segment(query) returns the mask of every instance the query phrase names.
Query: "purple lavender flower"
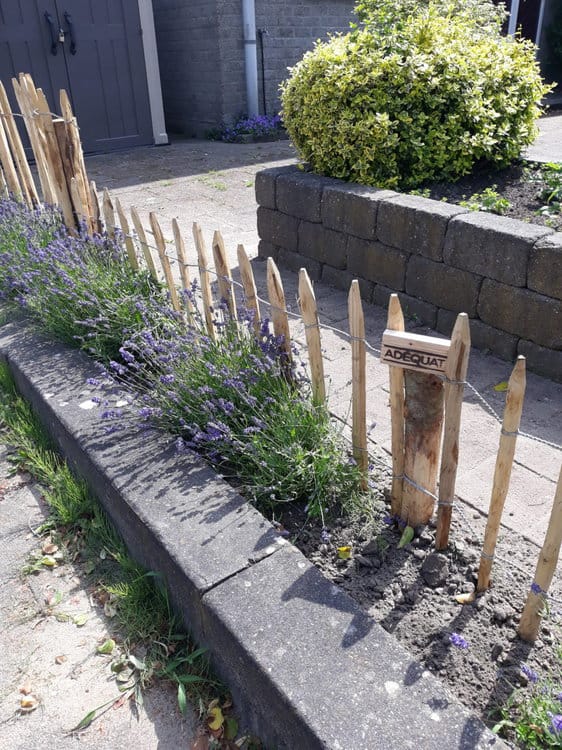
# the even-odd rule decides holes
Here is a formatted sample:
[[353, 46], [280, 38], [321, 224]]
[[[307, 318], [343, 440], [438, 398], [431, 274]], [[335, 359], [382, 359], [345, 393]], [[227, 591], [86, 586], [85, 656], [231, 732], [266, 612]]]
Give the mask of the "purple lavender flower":
[[531, 587], [531, 592], [537, 595], [539, 595], [546, 592], [544, 592], [544, 591], [539, 584], [534, 581], [532, 582], [530, 589]]
[[562, 734], [562, 714], [553, 714], [549, 712], [549, 716], [551, 719], [551, 723], [549, 729], [554, 735]]
[[469, 643], [464, 637], [457, 633], [451, 633], [449, 637], [450, 643], [457, 648], [464, 650], [469, 649]]
[[520, 671], [527, 677], [530, 682], [535, 683], [538, 681], [538, 676], [536, 672], [526, 664], [520, 664]]

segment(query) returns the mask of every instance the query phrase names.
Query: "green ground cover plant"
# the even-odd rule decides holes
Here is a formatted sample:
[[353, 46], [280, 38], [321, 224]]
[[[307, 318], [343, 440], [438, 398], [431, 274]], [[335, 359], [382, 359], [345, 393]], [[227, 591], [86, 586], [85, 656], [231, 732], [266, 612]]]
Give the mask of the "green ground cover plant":
[[283, 122], [302, 159], [309, 162], [314, 171], [333, 177], [381, 187], [412, 189], [427, 181], [458, 179], [483, 161], [496, 166], [509, 165], [536, 136], [536, 119], [540, 113], [539, 103], [548, 90], [541, 79], [532, 44], [520, 38], [507, 38], [500, 34], [501, 14], [488, 2], [471, 2], [466, 8], [461, 2], [365, 1], [356, 6], [361, 23], [349, 33], [318, 44], [291, 71], [290, 77], [282, 86]]

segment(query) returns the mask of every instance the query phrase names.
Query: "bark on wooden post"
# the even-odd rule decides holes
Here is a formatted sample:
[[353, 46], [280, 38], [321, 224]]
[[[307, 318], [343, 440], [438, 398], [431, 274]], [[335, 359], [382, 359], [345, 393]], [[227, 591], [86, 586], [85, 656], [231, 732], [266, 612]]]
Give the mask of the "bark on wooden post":
[[253, 271], [243, 244], [237, 245], [237, 254], [242, 285], [243, 285], [246, 309], [253, 314], [252, 325], [257, 336], [259, 334], [261, 323], [260, 314], [260, 310], [255, 281]]
[[0, 81], [0, 112], [3, 118], [10, 147], [16, 163], [20, 178], [20, 182], [25, 194], [26, 200], [29, 206], [40, 204], [39, 198], [27, 159], [4, 86]]
[[481, 592], [490, 586], [492, 564], [503, 510], [509, 486], [518, 431], [520, 423], [526, 384], [525, 357], [519, 356], [509, 380], [499, 447], [495, 467], [492, 492], [479, 568], [477, 590]]
[[90, 214], [91, 218], [93, 233], [101, 235], [103, 231], [103, 229], [101, 218], [101, 212], [97, 190], [96, 183], [92, 180], [89, 185], [89, 204], [91, 208]]
[[411, 527], [427, 524], [433, 514], [437, 481], [438, 466], [440, 451], [444, 396], [443, 382], [439, 376], [429, 373], [406, 370], [404, 374], [405, 390], [405, 438], [403, 499], [400, 517]]
[[540, 553], [532, 586], [527, 598], [518, 629], [518, 633], [521, 638], [528, 641], [535, 641], [539, 631], [541, 619], [545, 611], [547, 594], [555, 572], [560, 553], [562, 541], [562, 468], [561, 466], [552, 510], [543, 546]]
[[174, 217], [172, 220], [172, 226], [179, 267], [183, 290], [184, 290], [183, 299], [187, 312], [191, 314], [194, 310], [191, 299], [185, 291], [191, 294], [191, 283], [184, 240], [177, 221]]
[[231, 272], [222, 235], [219, 231], [215, 231], [213, 237], [213, 253], [215, 268], [217, 274], [219, 295], [221, 300], [224, 300], [228, 308], [228, 311], [232, 320], [237, 320], [236, 303], [233, 288]]
[[306, 269], [301, 268], [299, 274], [299, 304], [304, 325], [308, 351], [313, 402], [317, 405], [324, 404], [326, 398], [322, 350], [318, 315], [316, 301], [312, 285]]
[[[401, 512], [403, 489], [404, 455], [404, 374], [402, 368], [390, 365], [389, 372], [390, 406], [391, 412], [391, 439], [393, 475], [391, 490], [391, 513], [398, 516]], [[388, 330], [404, 331], [404, 318], [398, 295], [393, 293], [390, 297], [387, 321]]]
[[115, 228], [116, 224], [115, 217], [115, 213], [110, 194], [107, 188], [104, 188], [103, 193], [102, 206], [105, 228], [106, 233], [110, 239], [113, 239], [115, 235]]
[[154, 237], [155, 242], [165, 279], [170, 295], [171, 304], [175, 311], [180, 312], [180, 306], [176, 288], [169, 260], [166, 251], [166, 243], [159, 223], [155, 212], [149, 212], [149, 219]]
[[193, 222], [193, 235], [197, 253], [202, 300], [205, 321], [208, 336], [214, 341], [216, 340], [216, 332], [213, 317], [213, 303], [210, 279], [209, 276], [209, 266], [207, 252], [201, 228], [198, 223]]
[[439, 486], [439, 496], [435, 548], [441, 550], [447, 548], [455, 490], [455, 486], [458, 464], [460, 423], [461, 418], [462, 402], [470, 352], [470, 337], [469, 320], [466, 313], [460, 313], [457, 318], [451, 337], [451, 345], [445, 369], [445, 417]]
[[285, 296], [283, 286], [279, 272], [273, 259], [270, 256], [267, 260], [267, 286], [271, 310], [271, 317], [275, 336], [282, 337], [281, 349], [285, 352], [287, 358], [286, 362], [285, 373], [289, 376], [292, 359], [290, 334], [289, 327]]
[[23, 189], [19, 180], [11, 150], [8, 142], [7, 129], [4, 119], [0, 113], [0, 162], [2, 166], [5, 181], [10, 192], [16, 200], [21, 201], [24, 196]]
[[148, 244], [145, 231], [137, 211], [135, 207], [131, 207], [131, 216], [145, 262], [150, 273], [154, 281], [158, 282], [159, 280], [151, 250]]
[[351, 341], [352, 363], [352, 441], [354, 458], [363, 475], [363, 489], [367, 488], [368, 462], [366, 418], [366, 355], [364, 318], [358, 281], [353, 279], [348, 296], [348, 311]]

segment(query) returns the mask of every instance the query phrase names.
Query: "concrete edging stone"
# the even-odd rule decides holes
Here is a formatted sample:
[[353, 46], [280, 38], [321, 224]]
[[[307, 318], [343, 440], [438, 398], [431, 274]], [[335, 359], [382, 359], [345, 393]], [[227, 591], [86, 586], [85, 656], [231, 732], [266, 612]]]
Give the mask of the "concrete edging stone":
[[19, 388], [72, 466], [88, 483], [122, 535], [132, 555], [147, 568], [161, 574], [176, 609], [195, 638], [209, 649], [214, 667], [232, 691], [235, 702], [253, 731], [276, 750], [402, 750], [409, 747], [418, 750], [475, 750], [506, 747], [403, 648], [338, 587], [329, 582], [298, 550], [283, 542], [265, 518], [201, 460], [185, 454], [178, 456], [170, 436], [134, 428], [124, 409], [125, 430], [109, 432], [91, 400], [86, 378], [96, 375], [95, 365], [83, 354], [43, 339], [24, 325], [11, 323], [0, 329], [0, 357], [8, 363]]

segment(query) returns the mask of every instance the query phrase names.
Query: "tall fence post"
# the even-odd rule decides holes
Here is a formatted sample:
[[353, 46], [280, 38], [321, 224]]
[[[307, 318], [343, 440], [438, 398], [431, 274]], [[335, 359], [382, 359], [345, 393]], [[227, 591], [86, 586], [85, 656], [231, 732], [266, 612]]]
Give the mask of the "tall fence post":
[[527, 598], [518, 629], [519, 636], [525, 641], [535, 641], [539, 631], [541, 619], [545, 611], [546, 599], [550, 585], [552, 581], [559, 557], [562, 543], [562, 468], [561, 466], [554, 501], [543, 546], [540, 553], [536, 568], [534, 580]]
[[368, 458], [366, 420], [366, 355], [364, 318], [358, 280], [352, 280], [348, 296], [348, 311], [350, 331], [352, 362], [352, 442], [354, 458], [363, 476], [362, 486], [366, 490], [368, 473]]
[[133, 239], [130, 233], [130, 228], [125, 214], [118, 198], [115, 198], [115, 205], [121, 229], [124, 236], [124, 240], [127, 254], [130, 265], [133, 271], [139, 271], [139, 266], [136, 254]]
[[184, 240], [177, 221], [174, 217], [172, 220], [172, 228], [174, 237], [174, 241], [177, 255], [182, 285], [184, 291], [183, 298], [186, 309], [189, 314], [193, 313], [193, 304], [189, 295], [191, 292], [191, 283]]
[[146, 237], [146, 233], [143, 226], [137, 211], [135, 207], [131, 207], [131, 216], [141, 249], [146, 265], [155, 283], [159, 281], [151, 250]]
[[439, 486], [437, 523], [435, 548], [438, 550], [446, 549], [448, 543], [458, 464], [460, 425], [464, 387], [467, 373], [470, 350], [470, 332], [468, 314], [462, 313], [457, 317], [451, 338], [451, 344], [445, 368], [445, 414]]
[[324, 373], [319, 322], [316, 300], [310, 279], [305, 268], [301, 268], [299, 272], [299, 304], [304, 325], [309, 359], [313, 402], [317, 405], [324, 404], [326, 399]]
[[[389, 366], [389, 375], [390, 404], [391, 414], [391, 439], [393, 474], [391, 490], [391, 513], [395, 516], [400, 514], [402, 505], [404, 462], [404, 374], [402, 368], [394, 366]], [[404, 332], [404, 318], [398, 295], [393, 293], [390, 297], [387, 319], [387, 329]]]
[[180, 306], [176, 288], [169, 260], [166, 251], [166, 243], [159, 223], [155, 212], [149, 212], [149, 218], [155, 242], [165, 279], [170, 295], [171, 304], [175, 311], [180, 312]]
[[213, 302], [209, 272], [209, 266], [207, 252], [201, 228], [198, 223], [193, 222], [193, 235], [197, 253], [200, 282], [204, 316], [208, 336], [211, 340], [216, 341], [216, 332], [213, 317]]
[[223, 238], [221, 233], [218, 230], [214, 232], [212, 245], [215, 268], [217, 275], [219, 295], [221, 300], [224, 300], [228, 308], [229, 313], [232, 320], [237, 320], [236, 303], [233, 288], [231, 272], [227, 256]]
[[27, 202], [29, 206], [36, 205], [40, 203], [38, 194], [18, 130], [15, 121], [4, 86], [0, 80], [0, 114], [3, 118], [12, 153], [15, 159], [20, 178], [20, 182], [25, 194]]
[[285, 296], [283, 286], [279, 272], [273, 259], [270, 256], [267, 260], [267, 286], [271, 310], [271, 317], [275, 336], [282, 338], [281, 349], [286, 353], [286, 364], [285, 371], [288, 377], [292, 360], [291, 343]]
[[252, 323], [255, 333], [259, 334], [261, 324], [259, 303], [257, 293], [255, 280], [252, 268], [243, 244], [237, 245], [237, 255], [239, 266], [241, 280], [244, 292], [245, 302], [246, 307], [252, 316]]
[[101, 235], [103, 231], [101, 216], [101, 212], [98, 194], [96, 184], [94, 181], [90, 181], [89, 186], [89, 201], [91, 208], [91, 216], [92, 226], [94, 233]]
[[482, 592], [490, 586], [492, 564], [505, 501], [509, 487], [517, 436], [519, 430], [526, 384], [525, 357], [519, 355], [509, 380], [499, 446], [495, 467], [492, 492], [480, 562], [478, 576], [477, 591]]

